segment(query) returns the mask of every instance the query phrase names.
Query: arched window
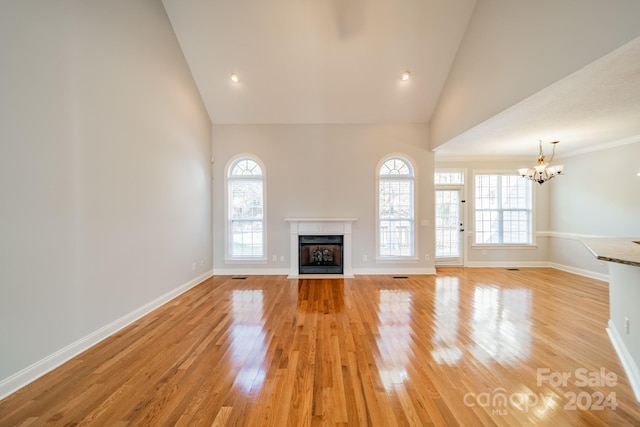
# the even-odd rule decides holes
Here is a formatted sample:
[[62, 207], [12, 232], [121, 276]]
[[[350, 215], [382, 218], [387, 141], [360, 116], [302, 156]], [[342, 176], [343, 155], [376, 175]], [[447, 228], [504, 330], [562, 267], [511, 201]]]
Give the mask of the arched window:
[[248, 156], [243, 156], [236, 159], [229, 164], [227, 172], [228, 208], [227, 214], [228, 218], [228, 259], [265, 259], [265, 198], [264, 171], [258, 160]]
[[414, 257], [414, 177], [414, 168], [408, 160], [398, 156], [393, 156], [383, 160], [378, 170], [378, 208], [377, 212], [378, 222], [378, 257], [383, 258], [393, 258]]

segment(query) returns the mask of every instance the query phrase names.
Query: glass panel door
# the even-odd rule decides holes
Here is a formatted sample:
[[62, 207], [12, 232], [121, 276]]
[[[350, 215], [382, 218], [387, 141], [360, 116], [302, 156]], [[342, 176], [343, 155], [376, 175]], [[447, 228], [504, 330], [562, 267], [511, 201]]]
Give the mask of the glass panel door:
[[464, 231], [462, 211], [462, 188], [457, 188], [453, 189], [449, 189], [437, 189], [435, 192], [435, 209], [436, 207], [435, 236], [436, 244], [435, 261], [437, 265], [463, 265], [463, 241]]

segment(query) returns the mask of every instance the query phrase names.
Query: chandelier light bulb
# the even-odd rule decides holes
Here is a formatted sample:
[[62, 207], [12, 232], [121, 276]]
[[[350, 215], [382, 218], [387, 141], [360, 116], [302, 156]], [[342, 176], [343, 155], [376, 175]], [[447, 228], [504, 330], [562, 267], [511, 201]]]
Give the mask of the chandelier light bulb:
[[404, 72], [403, 72], [401, 76], [401, 80], [404, 82], [408, 81], [410, 79], [411, 75], [409, 71], [408, 70]]
[[239, 78], [237, 74], [236, 73], [232, 73], [230, 77], [231, 81], [234, 83], [239, 83]]

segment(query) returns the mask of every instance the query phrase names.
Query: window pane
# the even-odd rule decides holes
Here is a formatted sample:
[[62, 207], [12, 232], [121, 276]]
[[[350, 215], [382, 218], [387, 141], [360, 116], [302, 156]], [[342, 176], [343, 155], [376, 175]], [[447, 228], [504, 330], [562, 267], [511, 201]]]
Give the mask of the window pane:
[[230, 180], [231, 206], [231, 219], [263, 219], [263, 185], [262, 181], [248, 180]]
[[380, 169], [380, 175], [412, 175], [410, 167], [402, 159], [396, 158], [387, 160]]
[[518, 176], [502, 176], [502, 207], [506, 209], [527, 209], [528, 205], [529, 195], [527, 190], [530, 189], [530, 184], [525, 180]]
[[497, 197], [498, 193], [498, 181], [496, 176], [484, 175], [476, 175], [476, 209], [496, 209], [498, 206], [498, 201]]
[[230, 176], [257, 176], [262, 175], [262, 171], [259, 165], [254, 161], [250, 159], [243, 159], [234, 164], [231, 170]]
[[503, 216], [503, 227], [504, 243], [530, 243], [529, 234], [529, 220], [527, 211], [504, 211]]
[[447, 172], [435, 172], [434, 177], [434, 182], [436, 185], [453, 184], [460, 185], [464, 184], [464, 173], [459, 171], [451, 171]]
[[379, 192], [378, 197], [379, 202], [378, 209], [379, 255], [393, 257], [414, 256], [414, 189], [413, 172], [410, 164], [400, 158], [391, 158], [384, 162], [379, 171], [380, 177], [378, 183]]
[[231, 256], [240, 258], [243, 257], [263, 257], [263, 234], [262, 221], [254, 221], [232, 220], [231, 225], [232, 230], [231, 234], [232, 238], [231, 247]]
[[264, 258], [264, 179], [262, 169], [255, 160], [246, 158], [239, 160], [230, 166], [228, 173], [228, 206], [229, 242], [228, 253], [231, 258]]
[[380, 190], [379, 199], [379, 215], [380, 219], [397, 218], [412, 218], [413, 214], [412, 203], [413, 194], [412, 190], [413, 180], [395, 179], [396, 180], [387, 179], [381, 179], [379, 185]]
[[380, 256], [413, 256], [413, 243], [412, 239], [413, 233], [413, 225], [412, 221], [400, 220], [384, 220], [380, 222], [380, 234], [379, 238], [380, 244]]
[[493, 243], [500, 243], [499, 228], [499, 223], [498, 221], [499, 211], [476, 211], [476, 243], [486, 244]]
[[531, 182], [523, 179], [516, 175], [483, 175], [475, 175], [475, 217], [476, 227], [475, 231], [476, 243], [481, 244], [492, 244], [511, 243], [526, 244], [532, 242], [532, 233], [531, 220], [532, 216], [531, 199]]

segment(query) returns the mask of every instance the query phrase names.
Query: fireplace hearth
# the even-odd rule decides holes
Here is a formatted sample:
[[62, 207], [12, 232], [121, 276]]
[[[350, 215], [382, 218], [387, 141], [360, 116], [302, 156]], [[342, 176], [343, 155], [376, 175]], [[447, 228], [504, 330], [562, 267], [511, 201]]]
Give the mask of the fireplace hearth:
[[299, 274], [343, 274], [343, 235], [299, 235]]

